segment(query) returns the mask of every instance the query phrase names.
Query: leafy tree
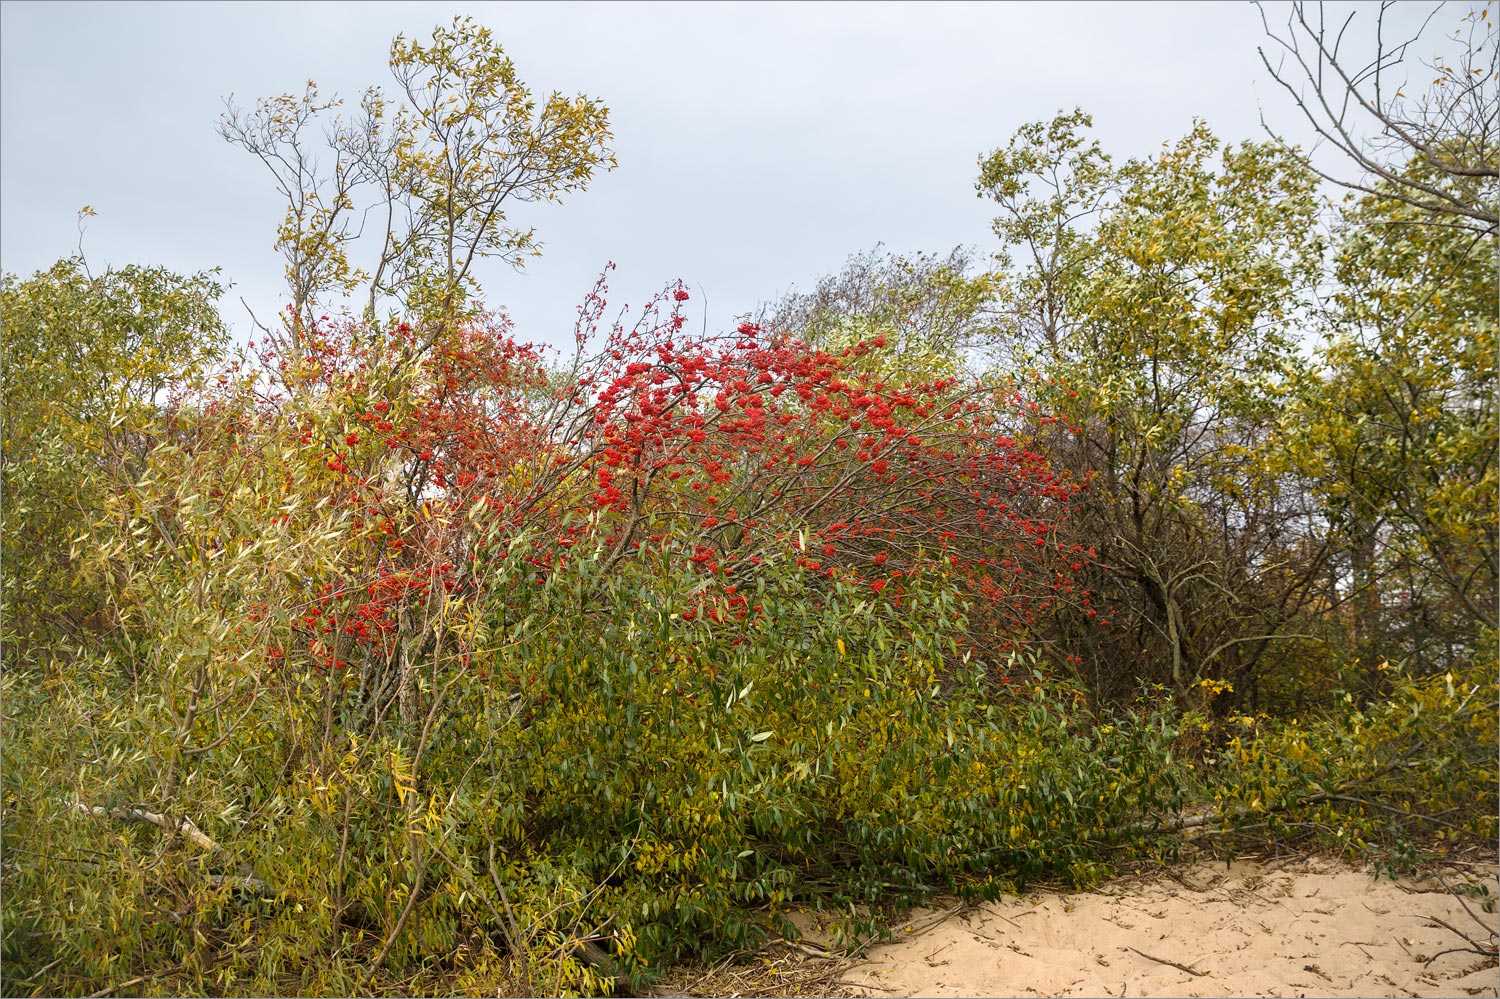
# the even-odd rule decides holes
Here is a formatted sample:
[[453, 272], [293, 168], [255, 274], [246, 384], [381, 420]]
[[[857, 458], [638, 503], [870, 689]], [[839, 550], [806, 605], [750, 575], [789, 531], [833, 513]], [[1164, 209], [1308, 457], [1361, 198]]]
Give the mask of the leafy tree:
[[1009, 145], [982, 160], [979, 190], [1003, 208], [994, 229], [1008, 247], [1021, 251], [1006, 328], [1013, 365], [1036, 372], [1046, 405], [1083, 431], [1079, 439], [1055, 438], [1056, 459], [1090, 484], [1077, 525], [1110, 568], [1095, 586], [1115, 608], [1109, 640], [1072, 638], [1066, 620], [1059, 623], [1075, 665], [1098, 691], [1121, 693], [1138, 678], [1170, 680], [1181, 691], [1207, 675], [1232, 678], [1248, 672], [1280, 640], [1312, 572], [1300, 537], [1308, 513], [1264, 470], [1262, 448], [1297, 362], [1295, 337], [1299, 306], [1317, 275], [1321, 248], [1315, 229], [1314, 179], [1295, 158], [1267, 144], [1225, 148], [1203, 124], [1155, 157], [1115, 165], [1084, 134], [1089, 118], [1076, 112], [1022, 128]]
[[1000, 205], [1001, 212], [992, 227], [1002, 245], [998, 263], [1013, 272], [1007, 335], [1013, 363], [1023, 367], [1034, 364], [1037, 356], [1051, 356], [1063, 349], [1079, 319], [1071, 307], [1072, 291], [1083, 281], [1088, 227], [1113, 200], [1117, 182], [1110, 157], [1086, 134], [1093, 120], [1079, 108], [1070, 113], [1060, 113], [1049, 122], [1024, 123], [1006, 146], [981, 158], [977, 191]]
[[[1293, 3], [1284, 32], [1267, 31], [1278, 59], [1261, 58], [1318, 134], [1360, 173], [1355, 178], [1320, 170], [1320, 175], [1348, 189], [1333, 272], [1338, 284], [1323, 320], [1322, 376], [1291, 415], [1287, 432], [1324, 508], [1336, 557], [1332, 605], [1346, 608], [1350, 652], [1363, 666], [1367, 693], [1378, 693], [1385, 683], [1379, 664], [1398, 655], [1420, 671], [1464, 661], [1495, 627], [1496, 562], [1494, 361], [1500, 164], [1500, 106], [1493, 97], [1499, 55], [1492, 4], [1470, 9], [1445, 45], [1429, 41], [1435, 9], [1413, 35], [1392, 35], [1386, 23], [1389, 4], [1375, 12], [1375, 48], [1367, 57], [1352, 55], [1342, 41], [1359, 11], [1335, 26], [1326, 23], [1324, 8]], [[1428, 44], [1443, 51], [1415, 66], [1410, 57]]]
[[892, 366], [892, 374], [900, 373], [915, 379], [957, 375], [977, 359], [975, 353], [991, 343], [998, 286], [996, 274], [976, 273], [971, 253], [960, 246], [945, 256], [920, 253], [910, 257], [876, 249], [850, 258], [840, 272], [822, 277], [810, 292], [790, 294], [762, 308], [757, 322], [774, 335], [788, 335], [833, 352], [882, 336], [887, 347], [877, 357]]
[[[467, 18], [455, 18], [451, 26], [434, 28], [430, 44], [397, 36], [390, 48], [390, 67], [401, 97], [393, 103], [377, 87], [365, 91], [352, 124], [339, 119], [340, 98], [323, 98], [311, 81], [301, 97], [288, 94], [261, 101], [249, 112], [230, 104], [219, 125], [221, 136], [255, 155], [271, 172], [288, 206], [276, 243], [285, 260], [294, 323], [307, 324], [324, 298], [367, 288], [366, 317], [372, 319], [381, 300], [392, 296], [412, 321], [432, 319], [454, 325], [477, 289], [474, 266], [492, 256], [518, 267], [541, 250], [534, 229], [512, 225], [507, 214], [517, 203], [554, 202], [587, 186], [597, 168], [614, 168], [608, 108], [593, 98], [553, 93], [539, 104], [490, 30]], [[350, 250], [364, 227], [359, 218], [375, 218], [378, 249], [368, 270], [353, 264]], [[322, 138], [332, 155], [331, 167], [319, 167], [312, 128], [333, 116]]]
[[[1335, 265], [1338, 286], [1324, 321], [1329, 325], [1320, 358], [1323, 375], [1288, 414], [1286, 433], [1307, 469], [1335, 536], [1341, 594], [1349, 601], [1353, 651], [1362, 660], [1371, 689], [1380, 687], [1379, 663], [1398, 654], [1419, 671], [1448, 667], [1473, 653], [1480, 635], [1496, 627], [1494, 596], [1500, 577], [1496, 545], [1496, 451], [1500, 444], [1500, 417], [1496, 410], [1496, 301], [1499, 296], [1495, 239], [1439, 222], [1428, 210], [1378, 192], [1361, 198], [1348, 208]], [[1420, 159], [1408, 167], [1415, 174], [1431, 173]]]
[[[1414, 837], [1495, 838], [1496, 336], [1494, 239], [1409, 195], [1426, 187], [1460, 190], [1451, 161], [1409, 156], [1403, 188], [1350, 202], [1328, 270], [1311, 175], [1295, 152], [1260, 143], [1226, 148], [1201, 124], [1156, 156], [1116, 164], [1090, 140], [1082, 112], [1027, 126], [982, 163], [980, 190], [998, 204], [1003, 271], [975, 276], [968, 257], [861, 255], [816, 288], [716, 336], [688, 330], [685, 287], [671, 283], [630, 323], [605, 319], [605, 277], [581, 305], [572, 358], [555, 366], [477, 299], [474, 261], [534, 253], [534, 236], [505, 217], [516, 200], [578, 190], [607, 160], [607, 118], [587, 98], [535, 107], [487, 32], [463, 21], [392, 50], [400, 105], [367, 92], [356, 124], [331, 126], [332, 174], [318, 173], [309, 136], [338, 106], [310, 90], [226, 118], [225, 131], [271, 167], [288, 201], [280, 239], [294, 301], [286, 326], [204, 377], [223, 345], [214, 277], [132, 267], [95, 278], [79, 259], [1, 286], [5, 765], [0, 771], [4, 983], [41, 993], [503, 994], [643, 992], [668, 963], [752, 951], [794, 901], [847, 913], [845, 940], [871, 939], [884, 916], [939, 889], [988, 898], [1038, 876], [1091, 884], [1116, 856], [1161, 858], [1188, 828], [1246, 839], [1312, 837], [1347, 856], [1415, 860]], [[1259, 706], [1305, 663], [1330, 681], [1344, 625], [1370, 673], [1368, 701], [1341, 694], [1291, 723], [1229, 710], [1238, 698]], [[371, 269], [355, 266], [356, 211], [385, 217]], [[317, 307], [359, 291], [366, 315], [328, 320]], [[1310, 365], [1297, 336], [1317, 321], [1329, 339]], [[1007, 367], [975, 373], [982, 349]], [[1397, 648], [1417, 669], [1375, 661]], [[375, 316], [394, 300], [408, 321]]]
[[4, 495], [4, 609], [8, 657], [30, 655], [39, 642], [74, 639], [108, 626], [105, 592], [79, 576], [78, 546], [86, 543], [107, 488], [145, 472], [144, 454], [162, 432], [161, 409], [219, 356], [228, 338], [215, 304], [222, 291], [213, 271], [185, 277], [158, 267], [129, 266], [93, 276], [82, 257], [73, 257], [25, 279], [6, 274], [0, 287], [4, 326], [1, 485]]

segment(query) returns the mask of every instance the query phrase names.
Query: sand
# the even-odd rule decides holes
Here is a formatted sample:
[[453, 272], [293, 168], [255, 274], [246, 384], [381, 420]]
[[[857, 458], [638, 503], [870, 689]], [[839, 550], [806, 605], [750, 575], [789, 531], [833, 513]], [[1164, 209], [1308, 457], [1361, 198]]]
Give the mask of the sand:
[[[1496, 996], [1500, 978], [1495, 959], [1473, 951], [1456, 929], [1493, 951], [1497, 917], [1469, 899], [1472, 914], [1434, 879], [1395, 882], [1330, 861], [1304, 858], [1289, 864], [1204, 862], [1111, 883], [1085, 893], [1036, 892], [979, 906], [916, 913], [893, 943], [869, 947], [862, 962], [842, 972], [840, 983], [868, 996], [1088, 996], [1129, 997], [1252, 996], [1283, 997], [1360, 996]], [[1493, 867], [1467, 875], [1487, 880], [1495, 894]]]

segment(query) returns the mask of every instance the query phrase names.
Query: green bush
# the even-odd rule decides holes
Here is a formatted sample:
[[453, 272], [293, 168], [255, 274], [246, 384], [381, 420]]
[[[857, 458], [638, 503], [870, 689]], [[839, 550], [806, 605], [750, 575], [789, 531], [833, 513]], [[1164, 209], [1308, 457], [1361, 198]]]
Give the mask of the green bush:
[[[385, 975], [437, 974], [444, 968], [507, 967], [510, 935], [525, 943], [531, 987], [600, 990], [604, 979], [579, 962], [571, 942], [596, 932], [609, 938], [614, 967], [640, 984], [666, 962], [752, 945], [791, 901], [855, 913], [911, 902], [936, 887], [990, 895], [1042, 874], [1092, 880], [1103, 845], [1146, 846], [1136, 818], [1177, 808], [1182, 798], [1170, 751], [1175, 732], [1160, 715], [1096, 726], [1078, 694], [1045, 686], [1024, 669], [1004, 685], [993, 667], [957, 656], [952, 636], [963, 615], [942, 580], [911, 590], [901, 607], [848, 587], [807, 600], [807, 572], [769, 565], [754, 586], [764, 617], [738, 628], [713, 627], [675, 612], [693, 598], [694, 577], [665, 557], [601, 578], [588, 560], [541, 583], [520, 572], [482, 625], [498, 637], [437, 718], [348, 738], [338, 754], [318, 748], [318, 704], [287, 691], [245, 695], [250, 708], [233, 725], [210, 719], [185, 756], [179, 727], [195, 667], [163, 665], [156, 689], [128, 679], [116, 663], [84, 660], [49, 679], [7, 672], [7, 704], [29, 719], [24, 737], [6, 745], [7, 973], [19, 981], [58, 960], [37, 983], [77, 990], [152, 970], [188, 987], [300, 992], [376, 986], [364, 969], [383, 950]], [[145, 823], [103, 821], [71, 811], [77, 802], [122, 809], [150, 800], [175, 767], [182, 809], [219, 847], [206, 852]], [[215, 676], [232, 691], [237, 648], [233, 632], [216, 636]], [[81, 725], [90, 739], [61, 737]]]
[[1435, 676], [1415, 677], [1387, 665], [1385, 672], [1391, 695], [1362, 706], [1354, 694], [1339, 692], [1329, 710], [1305, 719], [1275, 720], [1242, 716], [1227, 719], [1219, 746], [1208, 754], [1199, 789], [1219, 804], [1226, 831], [1261, 840], [1308, 840], [1351, 858], [1371, 860], [1391, 869], [1408, 868], [1419, 859], [1460, 843], [1493, 842], [1497, 834], [1497, 710], [1500, 706], [1493, 659]]
[[[588, 559], [543, 581], [514, 565], [489, 568], [512, 576], [475, 623], [490, 639], [436, 716], [347, 736], [336, 753], [318, 744], [321, 702], [287, 689], [254, 697], [240, 721], [194, 734], [204, 751], [183, 755], [177, 731], [188, 667], [161, 662], [155, 688], [103, 657], [3, 677], [10, 728], [4, 777], [6, 983], [17, 991], [89, 991], [143, 974], [161, 991], [301, 993], [493, 989], [497, 980], [520, 992], [602, 992], [618, 974], [641, 988], [666, 964], [755, 945], [793, 902], [843, 914], [850, 939], [877, 930], [883, 916], [938, 889], [988, 897], [1042, 876], [1086, 886], [1122, 857], [1171, 853], [1174, 818], [1195, 800], [1215, 800], [1241, 836], [1317, 836], [1352, 855], [1377, 851], [1398, 861], [1422, 834], [1465, 840], [1494, 835], [1495, 681], [1393, 678], [1390, 701], [1294, 723], [1231, 717], [1187, 766], [1181, 748], [1204, 719], [1164, 705], [1094, 716], [1081, 692], [1042, 676], [1037, 655], [991, 665], [956, 653], [963, 611], [941, 579], [930, 579], [898, 606], [847, 586], [808, 600], [809, 576], [793, 564], [767, 564], [752, 585], [764, 617], [731, 628], [683, 618], [698, 585], [670, 551], [601, 576]], [[122, 809], [150, 799], [175, 764], [182, 811], [218, 846], [209, 852], [150, 824], [82, 816], [75, 803]], [[212, 667], [232, 691], [233, 630]], [[609, 952], [602, 967], [588, 964], [579, 942], [592, 938]]]

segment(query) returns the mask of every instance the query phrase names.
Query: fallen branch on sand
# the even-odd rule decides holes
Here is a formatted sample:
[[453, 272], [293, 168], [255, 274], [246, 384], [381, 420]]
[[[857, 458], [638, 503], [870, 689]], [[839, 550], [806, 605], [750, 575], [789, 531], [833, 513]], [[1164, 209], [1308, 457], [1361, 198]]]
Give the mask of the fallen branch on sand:
[[[1464, 940], [1467, 946], [1449, 948], [1436, 952], [1423, 963], [1429, 966], [1440, 957], [1450, 953], [1474, 953], [1485, 957], [1494, 958], [1500, 955], [1500, 949], [1492, 944], [1485, 944], [1447, 922], [1435, 916], [1428, 915], [1424, 917], [1437, 926], [1447, 929]], [[1493, 940], [1496, 932], [1486, 927]], [[1449, 890], [1458, 899], [1457, 893]]]
[[1208, 973], [1198, 971], [1191, 967], [1171, 960], [1159, 958], [1141, 951], [1134, 947], [1125, 947], [1129, 950], [1151, 961], [1178, 969], [1196, 977], [1203, 977]]

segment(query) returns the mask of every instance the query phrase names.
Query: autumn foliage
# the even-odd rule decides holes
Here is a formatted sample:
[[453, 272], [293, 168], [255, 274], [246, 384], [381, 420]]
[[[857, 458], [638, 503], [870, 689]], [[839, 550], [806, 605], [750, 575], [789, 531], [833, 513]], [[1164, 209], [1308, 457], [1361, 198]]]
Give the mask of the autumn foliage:
[[[1058, 476], [1021, 436], [1026, 423], [1048, 423], [1015, 392], [989, 390], [951, 378], [898, 384], [852, 367], [850, 362], [884, 347], [880, 337], [834, 354], [770, 336], [750, 321], [723, 337], [699, 338], [687, 331], [680, 285], [663, 293], [634, 326], [610, 325], [592, 348], [606, 302], [602, 278], [580, 311], [576, 354], [565, 376], [550, 376], [540, 350], [515, 340], [503, 316], [477, 321], [434, 341], [404, 324], [374, 332], [351, 320], [317, 323], [300, 334], [304, 349], [294, 355], [266, 347], [257, 355], [267, 382], [255, 428], [235, 427], [235, 433], [294, 435], [300, 462], [351, 516], [348, 575], [323, 581], [325, 592], [293, 623], [309, 654], [322, 668], [346, 665], [341, 646], [387, 656], [406, 598], [483, 590], [497, 559], [522, 559], [541, 578], [578, 558], [599, 559], [605, 572], [625, 558], [685, 564], [702, 579], [682, 617], [743, 626], [763, 610], [752, 599], [755, 574], [767, 560], [784, 561], [820, 579], [856, 584], [896, 606], [920, 576], [948, 578], [974, 601], [974, 642], [1009, 649], [1032, 633], [1036, 617], [1063, 601], [1092, 611], [1090, 594], [1070, 581], [1093, 553], [1059, 542], [1057, 526], [1081, 485]], [[295, 415], [299, 396], [323, 399], [322, 419]]]
[[615, 163], [607, 107], [588, 97], [534, 99], [488, 29], [461, 18], [426, 41], [393, 43], [394, 101], [370, 89], [351, 118], [313, 88], [229, 113], [220, 133], [269, 167], [288, 202], [275, 242], [286, 263], [290, 304], [243, 349], [229, 350], [213, 272], [185, 279], [151, 267], [93, 275], [81, 257], [3, 284], [3, 595], [3, 987], [39, 994], [640, 994], [677, 961], [720, 961], [794, 934], [791, 906], [820, 908], [855, 950], [935, 891], [990, 898], [1040, 877], [1091, 886], [1120, 861], [1170, 859], [1190, 827], [1236, 847], [1292, 840], [1395, 868], [1495, 837], [1495, 469], [1493, 232], [1426, 224], [1432, 157], [1347, 207], [1330, 273], [1314, 177], [1294, 150], [1254, 142], [1226, 148], [1203, 123], [1153, 157], [1116, 164], [1090, 139], [1082, 111], [1029, 125], [982, 161], [978, 188], [1000, 207], [994, 231], [1018, 256], [977, 274], [971, 257], [858, 256], [841, 275], [720, 330], [693, 327], [686, 285], [674, 281], [635, 313], [609, 310], [608, 268], [582, 301], [565, 350], [533, 344], [480, 295], [478, 262], [520, 263], [539, 251], [533, 231], [506, 217], [514, 203], [570, 197]]

